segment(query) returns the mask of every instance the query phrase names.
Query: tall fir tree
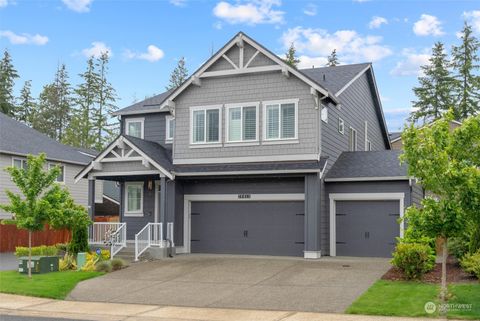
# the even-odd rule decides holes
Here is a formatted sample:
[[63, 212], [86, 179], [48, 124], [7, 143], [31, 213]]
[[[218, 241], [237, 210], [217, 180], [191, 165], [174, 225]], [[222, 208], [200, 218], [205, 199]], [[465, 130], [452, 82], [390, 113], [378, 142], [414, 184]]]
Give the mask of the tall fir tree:
[[0, 112], [10, 116], [14, 116], [15, 106], [15, 99], [13, 91], [15, 83], [15, 79], [19, 77], [17, 70], [14, 68], [11, 56], [7, 49], [5, 49], [3, 57], [0, 61]]
[[300, 62], [300, 60], [297, 56], [296, 53], [296, 49], [293, 42], [292, 42], [289, 48], [285, 54], [285, 58], [284, 61], [289, 65], [295, 68], [297, 67]]
[[115, 132], [114, 124], [109, 124], [109, 115], [117, 109], [116, 103], [116, 93], [111, 83], [107, 79], [109, 68], [108, 69], [109, 56], [108, 52], [104, 52], [97, 60], [96, 65], [98, 75], [97, 94], [97, 105], [93, 113], [93, 129], [95, 133], [94, 144], [94, 148], [101, 151], [111, 139]]
[[414, 122], [421, 120], [425, 123], [439, 118], [446, 111], [453, 106], [453, 102], [451, 90], [453, 83], [453, 79], [449, 70], [449, 62], [442, 43], [437, 41], [432, 50], [432, 54], [427, 65], [421, 67], [423, 75], [418, 78], [419, 86], [413, 88], [414, 93], [418, 100], [412, 102], [415, 109], [411, 114], [409, 119]]
[[34, 114], [36, 111], [36, 102], [31, 93], [31, 80], [26, 80], [20, 92], [20, 96], [18, 97], [17, 104], [15, 111], [15, 119], [24, 123], [28, 125], [28, 126], [32, 126], [32, 123], [35, 116]]
[[336, 49], [333, 49], [333, 50], [329, 56], [327, 57], [327, 61], [326, 66], [331, 67], [339, 65], [339, 61], [337, 55]]
[[462, 120], [472, 115], [480, 113], [480, 77], [478, 74], [480, 59], [478, 55], [480, 44], [479, 40], [472, 34], [472, 27], [465, 22], [460, 38], [461, 42], [459, 46], [452, 46], [452, 66], [454, 69], [454, 92], [456, 104], [454, 109], [457, 120]]
[[188, 75], [188, 70], [186, 67], [185, 61], [184, 57], [181, 57], [178, 62], [177, 65], [172, 72], [170, 76], [169, 83], [169, 85], [165, 87], [168, 90], [174, 89], [178, 87], [187, 79]]
[[38, 101], [37, 109], [33, 115], [32, 122], [32, 127], [37, 130], [45, 134], [53, 139], [57, 139], [57, 134], [55, 126], [54, 106], [56, 105], [57, 101], [57, 90], [53, 84], [46, 84], [43, 88], [39, 96]]

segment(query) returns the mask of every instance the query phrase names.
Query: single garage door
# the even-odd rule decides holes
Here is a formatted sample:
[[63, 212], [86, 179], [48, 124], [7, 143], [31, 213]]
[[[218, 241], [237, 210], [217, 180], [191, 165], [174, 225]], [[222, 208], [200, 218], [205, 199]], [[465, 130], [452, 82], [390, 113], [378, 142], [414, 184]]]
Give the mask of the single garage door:
[[276, 202], [245, 201], [241, 202], [191, 202], [191, 253], [198, 253], [249, 254], [256, 255], [303, 256], [304, 244], [304, 202]]
[[341, 256], [387, 257], [390, 257], [394, 249], [396, 240], [399, 235], [399, 224], [397, 221], [399, 217], [399, 201], [336, 201], [336, 255]]

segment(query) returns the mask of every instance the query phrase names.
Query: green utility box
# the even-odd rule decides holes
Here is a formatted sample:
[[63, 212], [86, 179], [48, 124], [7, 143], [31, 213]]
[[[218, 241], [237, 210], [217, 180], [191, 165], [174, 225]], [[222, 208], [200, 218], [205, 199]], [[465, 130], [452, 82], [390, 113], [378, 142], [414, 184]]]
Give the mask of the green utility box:
[[[31, 261], [31, 270], [32, 274], [41, 274], [50, 272], [54, 272], [59, 270], [59, 256], [32, 256]], [[28, 273], [28, 257], [19, 257], [19, 267], [18, 271], [21, 273], [26, 274]]]

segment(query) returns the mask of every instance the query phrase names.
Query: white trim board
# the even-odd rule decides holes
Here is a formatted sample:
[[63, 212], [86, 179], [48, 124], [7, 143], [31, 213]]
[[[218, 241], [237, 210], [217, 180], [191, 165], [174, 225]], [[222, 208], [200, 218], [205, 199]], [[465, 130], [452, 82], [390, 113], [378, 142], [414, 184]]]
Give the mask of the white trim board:
[[239, 198], [237, 194], [190, 194], [184, 195], [184, 220], [183, 243], [183, 247], [179, 248], [178, 247], [179, 253], [191, 253], [191, 202], [206, 201], [222, 202], [231, 201], [241, 202], [264, 201], [305, 201], [305, 194], [301, 193], [290, 193], [288, 194], [251, 194], [249, 198]]
[[285, 174], [308, 173], [321, 173], [320, 169], [298, 169], [296, 170], [258, 170], [232, 171], [210, 172], [193, 172], [175, 173], [175, 176], [208, 176], [229, 175], [246, 175], [269, 174]]
[[325, 182], [346, 182], [367, 181], [394, 181], [409, 180], [409, 176], [389, 176], [387, 177], [358, 177], [338, 178], [327, 178], [326, 177]]
[[319, 160], [319, 154], [297, 154], [295, 155], [281, 155], [259, 156], [232, 157], [218, 158], [213, 157], [211, 158], [205, 158], [183, 159], [174, 159], [172, 164], [205, 164], [228, 163], [235, 163], [258, 162], [264, 162], [287, 161], [292, 161], [315, 160]]
[[[402, 219], [404, 215], [405, 201], [405, 193], [330, 193], [329, 196], [329, 203], [330, 207], [329, 212], [330, 228], [329, 226], [330, 238], [330, 256], [336, 256], [336, 201], [374, 201], [395, 200], [399, 201], [399, 210], [400, 218]], [[404, 229], [404, 222], [401, 223], [403, 224], [399, 224], [399, 233], [400, 237], [403, 237]]]

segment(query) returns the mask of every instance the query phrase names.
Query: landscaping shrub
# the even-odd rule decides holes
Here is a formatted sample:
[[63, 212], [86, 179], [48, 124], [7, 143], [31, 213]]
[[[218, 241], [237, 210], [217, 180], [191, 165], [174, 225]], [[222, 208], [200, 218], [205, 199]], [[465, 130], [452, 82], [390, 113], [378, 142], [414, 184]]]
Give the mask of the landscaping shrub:
[[457, 238], [453, 238], [449, 239], [448, 244], [448, 252], [454, 256], [460, 261], [465, 255], [469, 253], [469, 238], [467, 237], [455, 237]]
[[95, 270], [99, 272], [107, 272], [107, 273], [112, 271], [112, 265], [111, 261], [99, 261], [95, 266]]
[[[31, 255], [34, 256], [56, 256], [58, 253], [58, 249], [54, 246], [49, 246], [41, 245], [43, 246], [32, 247], [31, 250]], [[27, 247], [16, 247], [15, 255], [18, 257], [27, 256], [29, 255], [29, 248]]]
[[475, 276], [480, 280], [480, 251], [478, 251], [474, 254], [466, 254], [462, 260], [460, 262], [462, 268], [467, 272]]
[[75, 254], [77, 254], [80, 252], [86, 252], [89, 250], [88, 239], [88, 225], [81, 225], [77, 227], [72, 227], [72, 238], [69, 244], [68, 245], [68, 252]]
[[115, 258], [110, 261], [111, 262], [112, 270], [114, 271], [119, 270], [125, 266], [126, 264], [124, 260], [119, 258]]
[[427, 272], [433, 269], [435, 264], [435, 257], [434, 252], [429, 245], [418, 243], [398, 243], [394, 252], [391, 263], [402, 271], [407, 279], [419, 279]]
[[63, 258], [59, 260], [59, 270], [61, 271], [72, 270], [76, 270], [77, 268], [76, 262], [74, 256], [71, 254], [65, 253], [64, 257]]

